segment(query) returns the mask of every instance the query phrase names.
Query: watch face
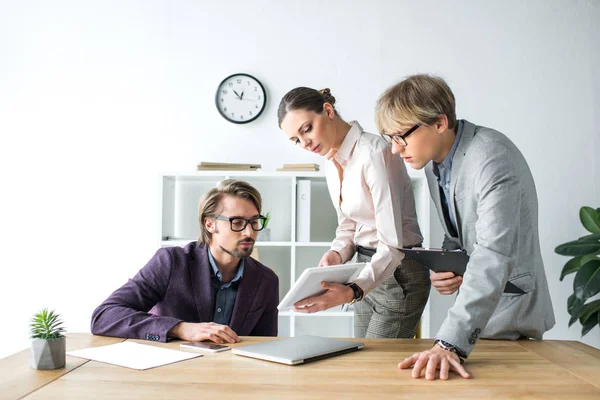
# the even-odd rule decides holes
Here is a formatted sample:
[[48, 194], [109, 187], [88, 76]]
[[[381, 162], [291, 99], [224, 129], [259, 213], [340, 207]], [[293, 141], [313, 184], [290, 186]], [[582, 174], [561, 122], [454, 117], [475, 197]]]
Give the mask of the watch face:
[[232, 75], [224, 79], [220, 84], [217, 90], [215, 98], [216, 107], [221, 115], [230, 122], [241, 124], [250, 122], [257, 118], [265, 108], [266, 102], [266, 93], [263, 86], [257, 79], [249, 75], [240, 73]]

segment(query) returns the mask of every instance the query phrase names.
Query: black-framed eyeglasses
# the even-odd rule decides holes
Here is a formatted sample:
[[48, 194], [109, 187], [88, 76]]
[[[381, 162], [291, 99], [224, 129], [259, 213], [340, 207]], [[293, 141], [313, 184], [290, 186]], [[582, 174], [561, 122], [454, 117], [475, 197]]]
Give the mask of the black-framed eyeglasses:
[[381, 133], [381, 135], [387, 142], [391, 144], [392, 142], [393, 141], [399, 145], [405, 147], [403, 146], [407, 146], [406, 138], [420, 127], [421, 125], [422, 124], [418, 123], [415, 125], [403, 134], [402, 135], [398, 134], [393, 134]]
[[260, 231], [265, 227], [265, 223], [267, 219], [265, 216], [260, 215], [260, 216], [254, 218], [248, 219], [249, 220], [239, 217], [233, 217], [217, 216], [213, 218], [224, 221], [229, 221], [231, 230], [235, 232], [241, 232], [247, 227], [248, 223], [254, 231]]

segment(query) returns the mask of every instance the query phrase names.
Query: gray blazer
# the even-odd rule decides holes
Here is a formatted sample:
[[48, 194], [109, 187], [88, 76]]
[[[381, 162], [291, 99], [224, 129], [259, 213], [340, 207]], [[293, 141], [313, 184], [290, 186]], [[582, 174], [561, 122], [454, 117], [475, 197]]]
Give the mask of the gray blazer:
[[[478, 338], [516, 339], [522, 336], [541, 339], [544, 332], [553, 327], [555, 320], [539, 244], [538, 223], [538, 201], [533, 177], [523, 156], [514, 144], [503, 134], [494, 130], [476, 125], [464, 120], [462, 135], [452, 162], [449, 212], [453, 213], [458, 226], [458, 237], [451, 237], [444, 217], [440, 200], [441, 195], [437, 179], [433, 172], [433, 162], [428, 163], [425, 170], [430, 191], [448, 241], [465, 250], [470, 258], [458, 295], [436, 337], [456, 346], [468, 355], [472, 350]], [[522, 290], [523, 294], [503, 293], [507, 280]]]

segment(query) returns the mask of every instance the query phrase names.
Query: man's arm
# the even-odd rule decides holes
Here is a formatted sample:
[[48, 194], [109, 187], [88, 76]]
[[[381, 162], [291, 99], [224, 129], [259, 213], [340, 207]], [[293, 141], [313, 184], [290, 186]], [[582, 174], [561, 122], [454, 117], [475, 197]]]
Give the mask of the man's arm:
[[120, 337], [151, 340], [156, 341], [167, 342], [167, 332], [182, 320], [176, 318], [154, 315], [147, 313], [152, 307], [162, 300], [168, 287], [173, 265], [172, 258], [167, 249], [159, 249], [147, 265], [138, 272], [135, 277], [111, 294], [92, 314], [91, 327], [92, 334]]

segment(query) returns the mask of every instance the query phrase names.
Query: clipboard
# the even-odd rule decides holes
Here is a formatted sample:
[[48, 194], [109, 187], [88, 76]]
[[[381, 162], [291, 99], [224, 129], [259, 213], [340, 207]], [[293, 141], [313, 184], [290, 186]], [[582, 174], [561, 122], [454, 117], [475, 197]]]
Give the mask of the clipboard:
[[465, 272], [469, 257], [464, 250], [449, 250], [413, 247], [409, 249], [404, 247], [400, 249], [406, 256], [422, 264], [429, 269], [435, 272], [452, 272], [458, 276], [463, 276]]

